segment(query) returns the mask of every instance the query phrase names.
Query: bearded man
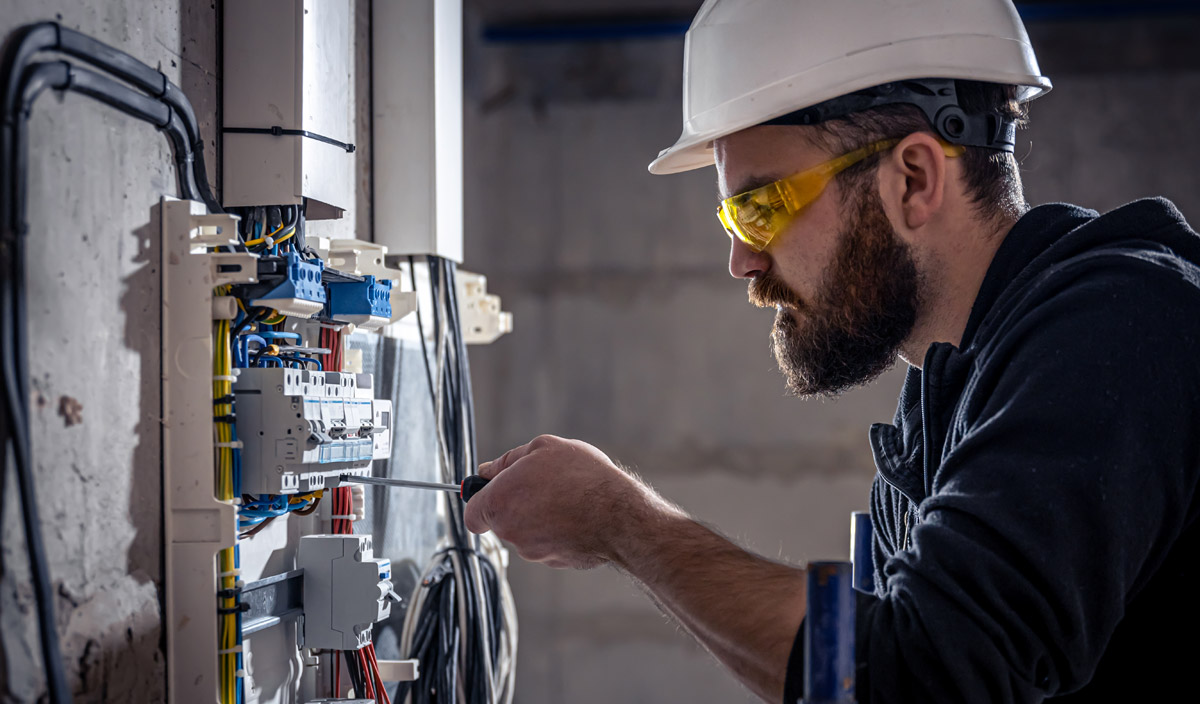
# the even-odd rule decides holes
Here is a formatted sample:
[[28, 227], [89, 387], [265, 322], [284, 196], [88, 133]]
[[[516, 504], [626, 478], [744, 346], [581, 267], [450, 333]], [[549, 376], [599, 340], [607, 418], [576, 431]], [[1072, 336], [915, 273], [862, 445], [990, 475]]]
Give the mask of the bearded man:
[[[1105, 215], [1067, 204], [1026, 205], [1012, 147], [1028, 101], [1049, 89], [1016, 11], [1008, 0], [709, 0], [687, 33], [683, 136], [650, 165], [655, 174], [715, 165], [722, 198], [718, 214], [731, 238], [730, 274], [748, 280], [751, 303], [777, 308], [771, 344], [790, 391], [800, 396], [834, 395], [872, 380], [899, 359], [910, 365], [894, 421], [869, 429], [877, 470], [871, 494], [875, 594], [859, 596], [856, 628], [859, 702], [1145, 701], [1179, 696], [1194, 649], [1171, 644], [1166, 629], [1190, 635], [1200, 620], [1185, 591], [1197, 582], [1200, 458], [1200, 240], [1173, 206], [1162, 198], [1137, 201]], [[743, 683], [766, 701], [795, 703], [803, 686], [801, 626], [806, 614], [805, 571], [748, 553], [700, 524], [586, 443], [543, 435], [479, 468], [492, 482], [465, 507], [472, 531], [494, 530], [525, 558], [557, 567], [585, 568], [610, 563], [627, 573]]]

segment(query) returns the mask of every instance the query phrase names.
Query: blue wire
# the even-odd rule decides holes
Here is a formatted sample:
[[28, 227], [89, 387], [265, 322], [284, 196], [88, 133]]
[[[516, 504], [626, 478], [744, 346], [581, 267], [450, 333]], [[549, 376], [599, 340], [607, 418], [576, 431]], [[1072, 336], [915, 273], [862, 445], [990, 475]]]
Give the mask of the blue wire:
[[256, 342], [265, 347], [268, 343], [264, 336], [253, 334], [245, 333], [239, 336], [236, 347], [235, 361], [241, 367], [245, 367], [249, 366], [249, 343]]

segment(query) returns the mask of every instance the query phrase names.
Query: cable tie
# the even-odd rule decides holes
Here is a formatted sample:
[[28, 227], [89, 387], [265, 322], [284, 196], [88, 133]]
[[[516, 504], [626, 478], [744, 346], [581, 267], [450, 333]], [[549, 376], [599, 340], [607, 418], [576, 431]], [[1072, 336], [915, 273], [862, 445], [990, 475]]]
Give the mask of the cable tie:
[[236, 400], [236, 396], [232, 394], [227, 395], [216, 398], [213, 399], [214, 405], [223, 405], [232, 404]]
[[218, 608], [216, 612], [220, 615], [230, 615], [248, 612], [250, 609], [250, 603], [242, 603], [233, 607], [225, 608]]
[[219, 572], [217, 576], [221, 578], [240, 575], [240, 568], [235, 568], [230, 571]]
[[233, 598], [241, 594], [243, 588], [236, 586], [234, 588], [228, 589], [222, 589], [217, 591], [218, 598]]
[[233, 414], [225, 414], [227, 415], [214, 416], [214, 423], [234, 424], [236, 421], [236, 416]]
[[217, 442], [213, 445], [218, 448], [225, 448], [240, 449], [244, 448], [244, 442], [239, 440], [240, 441], [224, 442]]
[[341, 514], [337, 515], [332, 515], [328, 517], [331, 519], [339, 519], [352, 520], [350, 521], [356, 520], [356, 516], [353, 514]]
[[238, 669], [235, 674], [236, 677], [241, 678], [245, 678], [246, 676], [246, 671], [243, 669]]
[[235, 375], [215, 375], [212, 377], [214, 381], [221, 381], [236, 382], [238, 377]]
[[238, 645], [232, 648], [218, 650], [217, 653], [219, 655], [224, 655], [243, 652], [243, 645]]

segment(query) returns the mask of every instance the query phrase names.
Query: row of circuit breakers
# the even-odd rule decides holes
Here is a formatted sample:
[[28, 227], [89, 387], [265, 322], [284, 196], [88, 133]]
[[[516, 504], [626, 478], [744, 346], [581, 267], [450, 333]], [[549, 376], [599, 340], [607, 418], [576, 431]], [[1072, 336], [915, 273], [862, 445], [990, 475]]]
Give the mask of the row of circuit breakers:
[[285, 368], [240, 368], [234, 387], [238, 426], [249, 431], [241, 433], [243, 463], [242, 492], [253, 494], [286, 494], [311, 492], [325, 488], [328, 480], [344, 474], [368, 474], [372, 460], [389, 458], [391, 446], [391, 401], [373, 397], [372, 376], [368, 374]]

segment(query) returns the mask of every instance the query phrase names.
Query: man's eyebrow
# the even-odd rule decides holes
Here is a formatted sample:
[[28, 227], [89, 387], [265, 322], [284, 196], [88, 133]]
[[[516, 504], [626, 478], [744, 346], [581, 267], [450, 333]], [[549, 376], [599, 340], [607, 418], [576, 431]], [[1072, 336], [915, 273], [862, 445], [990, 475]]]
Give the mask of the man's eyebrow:
[[764, 174], [752, 175], [739, 182], [739, 187], [733, 190], [728, 194], [722, 192], [718, 185], [718, 194], [721, 200], [723, 200], [731, 196], [743, 193], [767, 185], [784, 177], [773, 173], [766, 173]]

